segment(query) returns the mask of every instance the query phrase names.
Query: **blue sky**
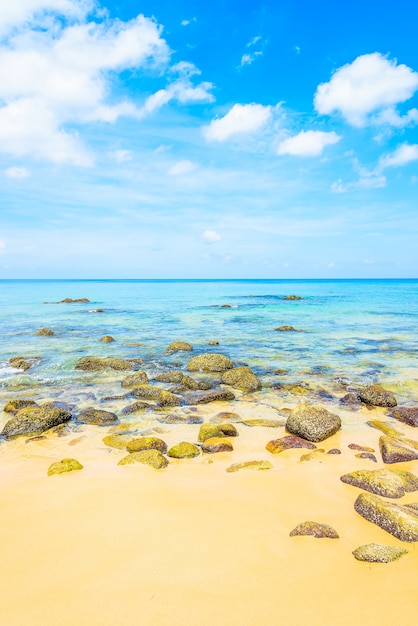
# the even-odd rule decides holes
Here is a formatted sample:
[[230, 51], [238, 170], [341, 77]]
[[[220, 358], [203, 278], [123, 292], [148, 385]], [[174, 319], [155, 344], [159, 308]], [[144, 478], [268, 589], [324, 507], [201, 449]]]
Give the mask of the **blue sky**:
[[17, 0], [0, 5], [0, 278], [189, 278], [418, 277], [418, 47], [416, 43], [417, 5], [413, 0], [338, 3], [325, 1], [218, 1], [204, 4], [188, 1]]

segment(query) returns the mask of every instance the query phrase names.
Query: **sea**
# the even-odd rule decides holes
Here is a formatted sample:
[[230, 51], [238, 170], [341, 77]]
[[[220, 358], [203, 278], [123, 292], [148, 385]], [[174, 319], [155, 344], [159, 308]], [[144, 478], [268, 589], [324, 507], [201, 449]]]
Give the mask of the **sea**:
[[[83, 356], [142, 358], [147, 372], [175, 367], [186, 368], [190, 356], [206, 352], [218, 352], [231, 358], [236, 365], [249, 365], [268, 387], [320, 389], [334, 393], [338, 383], [349, 388], [377, 382], [395, 391], [403, 404], [412, 404], [418, 400], [418, 279], [322, 280], [267, 280], [0, 280], [0, 398], [21, 397], [74, 399], [74, 394], [97, 382], [97, 375], [74, 369], [77, 361]], [[11, 367], [9, 359], [15, 356], [41, 357], [27, 372]], [[107, 373], [105, 393], [120, 391], [120, 372]], [[167, 348], [172, 341], [184, 341], [193, 345], [193, 352], [167, 353]], [[42, 327], [54, 331], [52, 336], [37, 336]], [[66, 298], [90, 300], [84, 303], [61, 303]], [[115, 341], [102, 344], [100, 337], [111, 334]], [[293, 331], [275, 330], [282, 326], [293, 326]], [[286, 300], [292, 294], [302, 299]]]

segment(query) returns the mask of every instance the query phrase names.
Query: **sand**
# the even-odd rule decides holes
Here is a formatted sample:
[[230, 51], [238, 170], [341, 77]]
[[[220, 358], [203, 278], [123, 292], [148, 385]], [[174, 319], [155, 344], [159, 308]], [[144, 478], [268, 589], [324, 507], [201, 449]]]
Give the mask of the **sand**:
[[[342, 455], [316, 454], [312, 461], [299, 461], [306, 450], [289, 450], [275, 456], [264, 450], [268, 440], [284, 435], [284, 427], [270, 428], [237, 426], [241, 436], [233, 440], [234, 452], [203, 456], [188, 460], [172, 460], [168, 468], [159, 472], [143, 465], [117, 466], [125, 452], [108, 448], [101, 441], [112, 429], [85, 425], [66, 437], [51, 436], [26, 443], [24, 437], [0, 445], [1, 521], [0, 624], [7, 626], [120, 626], [133, 624], [143, 626], [254, 626], [262, 624], [301, 626], [370, 624], [411, 626], [416, 623], [418, 604], [418, 545], [403, 543], [360, 517], [352, 507], [360, 490], [339, 481], [341, 474], [358, 469], [379, 469], [384, 464], [358, 459], [347, 446], [351, 441], [376, 448], [380, 432], [363, 425], [372, 415], [365, 409], [359, 412], [340, 411], [345, 423], [343, 430], [319, 445], [327, 449], [340, 447]], [[410, 553], [388, 565], [357, 562], [351, 552], [360, 545], [373, 542], [405, 547]], [[289, 537], [290, 530], [307, 519], [332, 525], [340, 535], [340, 539], [316, 539], [312, 537]], [[199, 426], [164, 426], [160, 435], [170, 445], [182, 440], [196, 441]], [[82, 471], [47, 477], [49, 464], [70, 455], [85, 465]], [[245, 460], [270, 460], [272, 470], [226, 473], [228, 465]], [[417, 473], [417, 461], [391, 466]], [[411, 493], [396, 502], [418, 502], [418, 494]], [[399, 429], [411, 436], [412, 428], [399, 424]], [[214, 406], [198, 410], [215, 413]], [[373, 418], [381, 417], [379, 409], [373, 412]], [[216, 410], [226, 409], [220, 402]]]

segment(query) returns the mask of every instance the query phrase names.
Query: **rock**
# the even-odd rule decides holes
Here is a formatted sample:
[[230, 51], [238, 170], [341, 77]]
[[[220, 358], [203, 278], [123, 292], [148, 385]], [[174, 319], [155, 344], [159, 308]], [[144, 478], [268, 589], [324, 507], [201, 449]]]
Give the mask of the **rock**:
[[148, 384], [148, 377], [145, 371], [139, 370], [133, 374], [129, 375], [123, 379], [121, 383], [122, 387], [126, 388], [130, 388], [135, 387], [141, 385]]
[[57, 303], [88, 303], [91, 301], [87, 298], [82, 298], [74, 299], [70, 298], [66, 298], [62, 300]]
[[332, 413], [321, 407], [313, 407], [302, 404], [292, 411], [286, 422], [286, 430], [291, 433], [309, 441], [320, 442], [334, 434], [341, 428], [341, 421], [338, 415]]
[[404, 505], [405, 507], [406, 508], [415, 512], [418, 514], [418, 503], [409, 503]]
[[214, 453], [226, 451], [226, 452], [233, 451], [233, 447], [230, 441], [226, 439], [219, 437], [213, 437], [204, 441], [202, 445], [202, 451], [208, 453]]
[[356, 453], [355, 457], [361, 459], [365, 459], [370, 460], [377, 463], [377, 459], [376, 457], [373, 453], [367, 452], [362, 452], [357, 454]]
[[53, 330], [46, 328], [42, 328], [35, 334], [38, 336], [52, 336], [55, 334]]
[[70, 412], [59, 408], [55, 408], [35, 407], [31, 406], [18, 410], [15, 416], [10, 419], [5, 425], [1, 435], [6, 438], [9, 439], [22, 435], [33, 434], [31, 433], [39, 434], [53, 427], [70, 420], [72, 416]]
[[210, 345], [214, 346], [219, 345], [219, 341], [213, 340], [212, 340], [208, 342], [208, 345]]
[[418, 513], [409, 508], [392, 502], [388, 502], [376, 495], [368, 493], [361, 493], [357, 498], [354, 505], [355, 511], [368, 521], [373, 523], [402, 541], [409, 542], [413, 542], [418, 541]]
[[143, 399], [153, 400], [157, 402], [159, 406], [163, 407], [170, 406], [180, 406], [182, 403], [182, 399], [178, 396], [172, 393], [158, 388], [151, 385], [143, 384], [145, 385], [139, 385], [132, 389], [131, 393], [134, 397], [145, 398]]
[[321, 448], [317, 449], [316, 449], [309, 453], [300, 456], [300, 462], [304, 462], [313, 460], [314, 459], [319, 455], [317, 454], [322, 454], [326, 451], [325, 450]]
[[339, 538], [338, 533], [332, 527], [328, 525], [310, 521], [306, 521], [299, 524], [290, 532], [290, 536], [304, 536], [308, 535], [312, 536], [316, 538]]
[[182, 415], [178, 415], [170, 414], [168, 415], [164, 415], [156, 418], [160, 423], [171, 424], [203, 424], [203, 418], [196, 414]]
[[382, 420], [371, 420], [367, 422], [367, 426], [368, 425], [379, 430], [392, 437], [402, 436], [401, 432], [393, 428], [389, 423], [381, 421]]
[[114, 342], [115, 340], [112, 336], [108, 335], [106, 335], [100, 338], [100, 342], [107, 343]]
[[265, 470], [272, 469], [272, 464], [268, 461], [264, 460], [262, 461], [250, 461], [238, 463], [233, 464], [226, 469], [228, 473], [236, 472], [242, 469], [259, 470]]
[[156, 437], [147, 436], [141, 437], [131, 440], [127, 445], [127, 449], [129, 453], [136, 452], [153, 449], [159, 451], [164, 454], [167, 452], [167, 444], [161, 439]]
[[228, 304], [224, 304], [219, 308], [224, 308], [225, 310], [225, 308], [229, 309], [233, 308], [232, 305]]
[[393, 407], [397, 405], [396, 399], [392, 392], [385, 390], [381, 385], [377, 384], [373, 384], [360, 389], [359, 388], [358, 394], [361, 401], [366, 404], [374, 406]]
[[29, 369], [41, 360], [41, 357], [28, 357], [16, 356], [10, 358], [8, 362], [10, 366], [17, 369], [21, 369], [25, 371]]
[[127, 360], [120, 358], [112, 358], [90, 357], [83, 357], [76, 363], [75, 368], [76, 370], [91, 371], [101, 371], [107, 369], [111, 369], [119, 371], [128, 370], [134, 370], [133, 360]]
[[216, 423], [223, 423], [227, 420], [231, 422], [241, 422], [241, 418], [240, 415], [234, 412], [223, 411], [216, 414], [216, 415], [211, 418], [211, 422]]
[[341, 405], [346, 405], [350, 406], [357, 407], [361, 404], [361, 401], [357, 393], [351, 392], [343, 396], [339, 401]]
[[375, 453], [374, 452], [376, 451], [374, 449], [369, 447], [354, 443], [352, 443], [348, 445], [348, 448], [354, 450], [365, 452]]
[[300, 296], [294, 295], [284, 296], [283, 300], [287, 301], [291, 301], [302, 300], [302, 297]]
[[48, 477], [55, 474], [59, 474], [83, 469], [83, 465], [76, 460], [71, 458], [66, 458], [58, 462], [54, 463], [49, 467], [48, 472]]
[[347, 484], [355, 486], [375, 494], [389, 498], [399, 498], [410, 492], [418, 491], [418, 477], [411, 473], [406, 471], [382, 469], [380, 470], [361, 470], [346, 474], [340, 477], [341, 481]]
[[97, 409], [90, 407], [78, 414], [77, 421], [81, 423], [93, 425], [105, 425], [114, 424], [119, 422], [117, 415], [111, 412]]
[[242, 366], [225, 371], [221, 377], [222, 382], [229, 385], [244, 391], [255, 391], [261, 387], [261, 383], [257, 376], [252, 371], [249, 367]]
[[146, 409], [151, 408], [152, 405], [149, 404], [145, 402], [139, 401], [137, 401], [130, 405], [124, 407], [121, 412], [124, 415], [128, 415], [146, 410]]
[[167, 349], [168, 352], [187, 351], [191, 351], [194, 349], [193, 348], [189, 343], [181, 341], [171, 342]]
[[217, 389], [201, 392], [190, 392], [185, 395], [185, 400], [186, 404], [191, 405], [205, 404], [216, 401], [231, 401], [235, 399], [234, 395], [231, 391], [227, 390]]
[[308, 441], [299, 437], [292, 435], [288, 435], [281, 438], [267, 442], [266, 449], [273, 454], [277, 454], [285, 450], [293, 448], [306, 448], [311, 450], [316, 448], [316, 446]]
[[199, 441], [203, 442], [210, 438], [235, 437], [239, 435], [239, 434], [236, 428], [233, 424], [225, 424], [203, 423], [200, 428], [198, 436]]
[[38, 405], [35, 401], [27, 399], [18, 399], [16, 400], [12, 400], [7, 402], [3, 410], [4, 412], [9, 413], [15, 413], [23, 408], [30, 407], [38, 407]]
[[241, 423], [247, 426], [252, 427], [267, 427], [274, 428], [285, 425], [280, 421], [270, 420], [262, 418], [256, 418], [254, 419], [250, 419], [244, 420], [243, 419]]
[[211, 389], [212, 384], [202, 381], [197, 381], [195, 380], [191, 377], [187, 375], [183, 375], [181, 382], [182, 387], [187, 389], [194, 390], [207, 390]]
[[181, 383], [185, 374], [180, 370], [175, 369], [166, 372], [162, 372], [152, 376], [152, 380], [159, 382], [172, 383]]
[[292, 326], [288, 325], [285, 325], [278, 327], [275, 329], [277, 331], [286, 332], [295, 331], [296, 333], [296, 329]]
[[400, 407], [392, 412], [392, 416], [396, 419], [402, 422], [414, 427], [418, 427], [418, 407]]
[[159, 450], [153, 449], [147, 449], [149, 450], [144, 450], [130, 454], [119, 461], [118, 465], [124, 465], [138, 463], [146, 464], [156, 469], [162, 469], [168, 466], [169, 462], [168, 461]]
[[357, 560], [362, 561], [380, 563], [387, 563], [392, 562], [398, 559], [402, 556], [408, 553], [408, 551], [402, 548], [372, 543], [363, 545], [354, 550], [352, 553]]
[[215, 353], [207, 353], [196, 356], [189, 361], [187, 368], [190, 371], [222, 372], [233, 367], [232, 361], [227, 357], [221, 354]]
[[167, 453], [169, 457], [180, 459], [187, 458], [192, 458], [196, 457], [200, 455], [200, 451], [199, 447], [191, 443], [187, 442], [182, 442], [175, 445], [170, 448]]
[[393, 437], [382, 435], [379, 440], [379, 446], [383, 462], [387, 464], [410, 461], [418, 459], [418, 443], [412, 440], [403, 438], [399, 439]]
[[135, 435], [127, 433], [118, 433], [112, 434], [107, 436], [103, 438], [103, 443], [108, 446], [113, 448], [120, 449], [126, 449], [127, 445], [137, 439]]

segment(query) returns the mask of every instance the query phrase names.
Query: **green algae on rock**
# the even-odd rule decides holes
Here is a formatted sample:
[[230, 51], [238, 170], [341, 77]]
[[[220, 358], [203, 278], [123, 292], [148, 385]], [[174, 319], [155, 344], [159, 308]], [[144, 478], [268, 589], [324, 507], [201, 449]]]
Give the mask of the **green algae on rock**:
[[261, 386], [261, 382], [249, 367], [241, 366], [226, 371], [222, 374], [221, 379], [223, 383], [244, 391], [257, 391]]
[[106, 336], [102, 336], [99, 341], [105, 343], [110, 343], [115, 341], [115, 340], [112, 336], [108, 335], [104, 335]]
[[383, 462], [387, 464], [410, 461], [418, 459], [418, 442], [410, 439], [402, 438], [403, 439], [382, 435], [379, 440], [379, 446]]
[[233, 364], [231, 360], [224, 355], [217, 353], [205, 353], [192, 358], [187, 365], [187, 370], [192, 371], [222, 372], [232, 368]]
[[39, 434], [53, 427], [68, 421], [73, 417], [70, 411], [56, 407], [46, 407], [30, 406], [17, 411], [16, 415], [9, 420], [5, 425], [1, 434], [5, 439], [10, 439], [22, 435], [33, 434]]
[[359, 388], [358, 395], [361, 401], [366, 404], [374, 406], [389, 407], [393, 407], [397, 405], [396, 399], [393, 393], [385, 389], [379, 384], [373, 384], [360, 389]]
[[193, 347], [189, 343], [182, 341], [177, 341], [170, 343], [170, 344], [167, 348], [168, 353], [169, 352], [186, 351], [192, 351]]
[[83, 469], [83, 465], [75, 459], [71, 458], [65, 458], [60, 461], [52, 464], [49, 468], [47, 473], [49, 477], [55, 474], [60, 474], [77, 470]]
[[4, 407], [3, 411], [7, 413], [17, 413], [21, 409], [29, 407], [38, 407], [38, 405], [35, 401], [28, 399], [17, 399], [8, 401]]
[[148, 449], [132, 453], [128, 455], [119, 461], [118, 465], [126, 465], [138, 463], [149, 465], [155, 469], [163, 469], [167, 467], [169, 462], [159, 450], [153, 449]]
[[131, 392], [130, 392], [132, 396], [156, 401], [161, 407], [179, 406], [183, 403], [182, 398], [168, 391], [147, 384], [143, 384], [134, 387]]
[[402, 541], [409, 542], [413, 542], [418, 541], [418, 512], [404, 506], [383, 500], [382, 498], [376, 495], [368, 493], [361, 493], [357, 498], [354, 505], [355, 511], [368, 521], [373, 523]]
[[241, 420], [241, 423], [247, 426], [252, 427], [266, 427], [275, 428], [279, 427], [284, 426], [284, 422], [275, 420], [271, 420], [262, 418], [255, 418], [253, 419]]
[[167, 452], [167, 444], [161, 439], [156, 437], [148, 436], [145, 436], [133, 439], [127, 444], [126, 448], [130, 453], [137, 452], [145, 450], [157, 450], [164, 454]]
[[268, 461], [264, 460], [260, 461], [254, 460], [255, 461], [250, 461], [238, 463], [233, 464], [226, 468], [226, 472], [231, 473], [236, 472], [242, 469], [257, 470], [265, 470], [272, 469], [272, 464]]
[[26, 371], [41, 360], [41, 357], [37, 356], [33, 357], [28, 357], [16, 356], [10, 358], [8, 362], [10, 366], [17, 369], [21, 369]]
[[148, 384], [148, 377], [146, 371], [140, 370], [132, 374], [125, 377], [121, 382], [121, 386], [125, 388], [132, 388], [141, 385]]
[[128, 444], [136, 440], [137, 439], [137, 435], [130, 433], [118, 433], [109, 435], [103, 438], [103, 442], [106, 446], [118, 449], [126, 449]]
[[227, 439], [220, 437], [212, 437], [207, 439], [206, 439], [202, 445], [202, 451], [207, 453], [228, 452], [233, 451], [233, 447], [231, 442]]
[[340, 480], [345, 483], [365, 490], [378, 495], [390, 498], [399, 498], [404, 497], [405, 493], [418, 491], [418, 477], [407, 471], [384, 469], [378, 470], [360, 470], [346, 474], [340, 477]]
[[292, 410], [286, 422], [286, 430], [292, 434], [314, 442], [320, 442], [334, 434], [341, 428], [341, 420], [338, 415], [332, 413], [322, 407], [314, 407], [304, 404], [302, 404]]
[[273, 454], [278, 454], [285, 450], [295, 448], [300, 448], [315, 449], [316, 447], [314, 444], [304, 439], [294, 435], [288, 435], [281, 438], [267, 442], [266, 449]]
[[367, 544], [360, 546], [352, 552], [352, 553], [357, 560], [361, 561], [377, 563], [388, 563], [396, 560], [409, 552], [406, 549], [398, 547], [372, 543], [373, 544]]
[[97, 409], [90, 407], [78, 414], [77, 421], [81, 423], [95, 425], [105, 425], [114, 424], [119, 422], [117, 415], [111, 412]]
[[100, 371], [108, 369], [112, 369], [117, 371], [130, 370], [135, 369], [133, 360], [128, 360], [116, 357], [115, 358], [95, 357], [88, 357], [90, 356], [79, 359], [75, 365], [74, 369], [86, 371]]
[[180, 442], [169, 449], [167, 453], [169, 457], [180, 459], [187, 458], [192, 458], [196, 457], [200, 455], [200, 448], [194, 444], [187, 442]]
[[185, 402], [189, 405], [193, 405], [204, 404], [216, 401], [230, 401], [235, 400], [235, 396], [231, 391], [222, 389], [215, 389], [207, 391], [199, 392], [191, 392], [185, 395]]
[[215, 437], [219, 438], [226, 437], [235, 437], [239, 435], [239, 434], [236, 428], [233, 424], [223, 423], [218, 424], [212, 423], [203, 423], [200, 428], [198, 436], [198, 440], [202, 442], [206, 441], [207, 439]]
[[311, 521], [306, 521], [299, 524], [291, 531], [289, 536], [312, 536], [316, 538], [330, 538], [334, 539], [339, 538], [337, 531], [329, 525]]
[[401, 432], [393, 428], [388, 422], [384, 422], [380, 420], [371, 420], [367, 421], [367, 425], [379, 430], [387, 435], [391, 436], [396, 438], [398, 436], [402, 437], [403, 436]]

